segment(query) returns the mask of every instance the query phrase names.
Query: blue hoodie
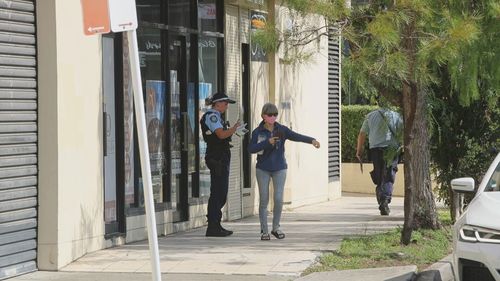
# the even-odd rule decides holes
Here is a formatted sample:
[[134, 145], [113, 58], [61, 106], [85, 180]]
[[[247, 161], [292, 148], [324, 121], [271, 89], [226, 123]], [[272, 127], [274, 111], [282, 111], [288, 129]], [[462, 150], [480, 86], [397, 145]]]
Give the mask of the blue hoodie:
[[[310, 137], [296, 133], [287, 127], [276, 122], [272, 133], [264, 127], [264, 121], [262, 121], [258, 127], [252, 132], [251, 140], [248, 147], [248, 151], [251, 153], [258, 153], [256, 168], [266, 171], [271, 172], [287, 169], [287, 165], [284, 153], [284, 144], [287, 139], [298, 142], [311, 143], [315, 139]], [[272, 136], [278, 137], [281, 139], [274, 145], [270, 145], [269, 140]]]

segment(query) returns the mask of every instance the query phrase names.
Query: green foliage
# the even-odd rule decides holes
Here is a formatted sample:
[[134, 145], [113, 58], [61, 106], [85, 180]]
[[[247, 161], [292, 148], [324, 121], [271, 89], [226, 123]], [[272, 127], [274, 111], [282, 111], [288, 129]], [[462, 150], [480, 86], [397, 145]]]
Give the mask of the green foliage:
[[[356, 151], [357, 139], [359, 131], [366, 116], [370, 112], [378, 108], [377, 106], [361, 105], [342, 105], [341, 108], [341, 149], [342, 157], [341, 155], [342, 162], [359, 162], [356, 158]], [[367, 152], [365, 149], [365, 154], [363, 158], [367, 160]]]
[[252, 39], [254, 43], [261, 46], [262, 48], [271, 52], [275, 52], [278, 50], [280, 42], [279, 39], [278, 35], [275, 31], [275, 27], [273, 23], [272, 22], [268, 22], [264, 28], [256, 31], [257, 32], [252, 33]]
[[452, 1], [451, 14], [464, 14], [466, 18], [475, 20], [479, 23], [473, 28], [465, 24], [456, 24], [453, 32], [454, 36], [470, 32], [474, 32], [477, 39], [469, 44], [464, 44], [457, 49], [457, 55], [444, 66], [436, 67], [440, 73], [440, 83], [436, 86], [431, 104], [432, 120], [433, 131], [431, 140], [432, 146], [431, 151], [432, 165], [438, 186], [438, 195], [449, 205], [451, 201], [451, 180], [458, 177], [468, 176], [473, 177], [478, 184], [496, 154], [493, 150], [500, 149], [500, 86], [500, 12], [498, 1], [482, 0], [484, 1]]
[[[435, 128], [440, 140], [445, 133], [443, 128], [450, 129], [459, 117], [440, 115], [444, 112], [458, 112], [444, 106], [452, 98], [460, 107], [480, 102], [480, 107], [472, 107], [470, 115], [488, 117], [483, 114], [495, 117], [484, 130], [478, 130], [485, 134], [498, 131], [498, 114], [491, 108], [484, 110], [485, 103], [498, 109], [498, 97], [500, 89], [500, 5], [497, 0], [450, 0], [446, 1], [424, 0], [381, 0], [365, 1], [366, 5], [356, 6], [347, 12], [343, 0], [326, 1], [320, 0], [284, 0], [282, 4], [290, 8], [292, 17], [316, 14], [325, 17], [325, 25], [340, 31], [349, 45], [349, 53], [343, 62], [343, 86], [347, 83], [350, 97], [352, 91], [358, 91], [354, 96], [369, 97], [374, 94], [380, 94], [386, 97], [395, 105], [402, 105], [407, 124], [421, 123], [416, 126], [427, 126], [427, 119], [415, 113], [415, 105], [429, 95], [442, 102], [433, 104]], [[301, 26], [305, 21], [293, 21], [285, 32], [272, 25], [266, 34], [270, 41], [277, 40], [276, 44], [264, 44], [269, 52], [285, 48], [286, 60], [292, 62], [294, 57], [303, 58], [309, 57], [301, 53], [300, 48], [329, 33], [313, 27]], [[418, 226], [409, 225], [416, 221], [429, 221], [432, 225], [436, 222], [432, 206], [435, 202], [423, 202], [421, 198], [413, 199], [413, 208], [419, 218], [406, 219], [404, 243], [409, 243], [411, 231]], [[470, 126], [455, 133], [461, 137], [460, 147], [455, 148], [474, 152], [469, 156], [461, 154], [459, 159], [477, 158], [480, 149], [490, 144], [471, 136]], [[426, 131], [413, 130], [413, 126], [405, 126], [405, 135], [408, 147], [429, 142]], [[405, 159], [411, 171], [425, 171], [421, 174], [413, 173], [416, 182], [428, 181], [428, 160], [419, 162]], [[342, 143], [343, 159], [351, 157], [353, 149], [343, 148], [346, 144], [354, 145], [357, 132]], [[343, 125], [343, 129], [359, 130], [360, 124]], [[431, 192], [426, 184], [418, 184], [415, 188], [423, 188], [425, 193]], [[439, 166], [440, 175], [446, 175], [446, 167]], [[421, 106], [427, 109], [428, 103], [424, 101]], [[449, 124], [438, 124], [443, 120]], [[498, 134], [494, 141], [498, 143]], [[287, 52], [291, 49], [299, 51]], [[462, 120], [466, 123], [472, 120]]]
[[311, 58], [317, 51], [306, 48], [304, 47], [310, 44], [319, 43], [320, 37], [327, 37], [331, 31], [340, 29], [342, 24], [338, 21], [345, 21], [350, 12], [346, 4], [345, 0], [282, 0], [277, 15], [278, 19], [284, 20], [284, 23], [276, 22], [273, 17], [267, 21], [266, 28], [252, 34], [252, 41], [256, 42], [265, 50], [269, 53], [282, 53], [281, 62], [288, 64], [304, 63], [309, 62]]
[[306, 270], [305, 275], [314, 272], [337, 270], [357, 269], [371, 267], [391, 267], [401, 265], [409, 265], [413, 264], [417, 265], [420, 270], [448, 255], [451, 251], [451, 242], [452, 238], [451, 229], [451, 220], [448, 213], [443, 209], [438, 212], [442, 224], [444, 227], [438, 230], [423, 230], [415, 231], [412, 238], [412, 243], [407, 246], [400, 245], [400, 229], [396, 229], [392, 231], [385, 233], [346, 239], [343, 240], [339, 250], [333, 253], [324, 254], [320, 259], [320, 263]]
[[376, 96], [378, 92], [365, 72], [359, 69], [363, 67], [351, 60], [344, 56], [343, 55], [341, 69], [342, 67], [342, 75], [341, 79], [342, 87], [342, 100], [343, 104], [359, 103], [362, 100], [368, 100], [372, 97]]
[[444, 209], [438, 209], [438, 214], [441, 225], [446, 226], [452, 226], [454, 223], [451, 218], [451, 216], [447, 209], [442, 208]]
[[394, 12], [388, 11], [378, 16], [372, 21], [367, 24], [367, 30], [371, 35], [373, 40], [377, 42], [383, 49], [388, 50], [397, 46], [400, 42], [400, 37], [398, 23], [395, 19], [397, 18]]
[[355, 7], [351, 17], [352, 24], [346, 27], [342, 32], [353, 47], [351, 55], [348, 59], [359, 66], [362, 77], [370, 77], [374, 86], [385, 89], [386, 91], [400, 93], [401, 83], [408, 82], [415, 83], [420, 89], [436, 84], [435, 69], [429, 66], [435, 62], [443, 64], [457, 58], [461, 47], [472, 43], [478, 38], [479, 30], [477, 22], [479, 18], [472, 15], [468, 16], [452, 14], [447, 5], [431, 0], [409, 0], [405, 1], [373, 1], [368, 5], [361, 7]]
[[[361, 127], [366, 115], [372, 111], [380, 108], [379, 106], [369, 105], [342, 105], [341, 108], [341, 161], [349, 163], [358, 162], [356, 156], [357, 138]], [[391, 161], [387, 161], [390, 165], [396, 154], [400, 152], [396, 146], [394, 149], [389, 149], [384, 157], [391, 160]], [[368, 141], [366, 139], [363, 159], [368, 160]], [[401, 140], [402, 136], [400, 135], [396, 137]], [[398, 111], [398, 109], [393, 107], [392, 110]]]
[[403, 148], [403, 146], [390, 146], [384, 151], [384, 155], [383, 156], [386, 163], [386, 165], [388, 168], [392, 165], [392, 161], [399, 155], [401, 155]]
[[[293, 19], [313, 14], [324, 17], [326, 26], [335, 27], [349, 43], [351, 54], [343, 59], [343, 81], [344, 89], [348, 89], [350, 96], [368, 97], [374, 94], [376, 89], [384, 95], [395, 96], [401, 93], [402, 83], [414, 83], [420, 88], [435, 86], [439, 81], [434, 64], [448, 67], [453, 88], [463, 106], [480, 97], [480, 84], [490, 84], [489, 88], [498, 90], [500, 86], [500, 69], [498, 65], [500, 58], [500, 3], [494, 0], [465, 1], [455, 0], [446, 1], [422, 0], [411, 0], [393, 1], [385, 0], [365, 1], [365, 5], [354, 6], [349, 10], [344, 0], [282, 0], [280, 6], [288, 8], [292, 19], [284, 31], [274, 23], [274, 19], [270, 19], [266, 28], [252, 35], [254, 40], [269, 52], [284, 50], [284, 63], [305, 62], [311, 57], [312, 53], [303, 53], [300, 47], [316, 41], [315, 39], [326, 35], [325, 29], [316, 31], [314, 27], [305, 27], [305, 22]], [[478, 79], [479, 72], [490, 74]]]
[[475, 101], [470, 102], [469, 106], [462, 106], [460, 98], [456, 95], [450, 95], [445, 92], [435, 96], [431, 106], [433, 121], [433, 131], [431, 141], [431, 148], [432, 166], [438, 186], [438, 197], [444, 200], [446, 204], [450, 204], [451, 187], [450, 183], [452, 179], [460, 177], [473, 177], [478, 184], [496, 154], [494, 149], [500, 149], [500, 96], [491, 92], [486, 92]]
[[310, 14], [314, 14], [323, 16], [329, 19], [339, 19], [344, 17], [348, 15], [350, 11], [346, 5], [345, 1], [341, 0], [332, 0], [328, 1], [318, 0], [282, 0], [281, 5], [289, 8], [295, 11], [302, 16]]
[[500, 16], [500, 2], [496, 1], [489, 1], [487, 4], [489, 8], [487, 9], [488, 13], [488, 16], [492, 18], [499, 18]]
[[[427, 101], [421, 98], [434, 94], [429, 92], [434, 89], [436, 97], [444, 102], [450, 97], [450, 92], [464, 106], [480, 99], [482, 95], [497, 96], [499, 91], [500, 34], [499, 17], [491, 18], [492, 0], [466, 1], [455, 0], [445, 1], [423, 0], [407, 0], [395, 1], [375, 0], [360, 8], [355, 8], [350, 17], [351, 23], [342, 30], [351, 47], [348, 62], [357, 67], [355, 75], [360, 75], [364, 85], [368, 84], [377, 89], [382, 95], [404, 97], [403, 108], [405, 118], [405, 138], [409, 147], [429, 142], [428, 134], [413, 130], [413, 122], [421, 122], [415, 126], [427, 126], [427, 119], [413, 113], [416, 101], [423, 101], [423, 105], [416, 105], [427, 110]], [[402, 242], [409, 243], [412, 230], [418, 227], [437, 227], [434, 219], [433, 208], [428, 208], [435, 202], [425, 202], [415, 196], [411, 208], [415, 211], [412, 217], [406, 217]], [[418, 161], [409, 158], [405, 160], [410, 172], [406, 176], [413, 176], [418, 188], [427, 193], [432, 191], [422, 181], [428, 181], [429, 161]], [[441, 85], [443, 75], [449, 77], [449, 87]], [[498, 131], [498, 128], [489, 127], [484, 133]], [[422, 177], [412, 171], [424, 170]], [[427, 222], [419, 225], [411, 225], [417, 221]], [[498, 107], [498, 101], [494, 102], [489, 101]], [[411, 182], [409, 177], [405, 179], [407, 183]], [[470, 112], [479, 116], [483, 114]], [[444, 112], [438, 110], [437, 114]]]
[[[468, 44], [461, 45], [458, 49], [457, 54], [448, 64], [451, 83], [453, 93], [458, 96], [460, 105], [466, 106], [479, 99], [482, 94], [486, 91], [498, 95], [500, 94], [500, 69], [499, 65], [500, 57], [500, 5], [498, 1], [484, 0], [482, 1], [474, 1], [473, 4], [468, 1], [453, 1], [453, 12], [464, 14], [469, 23], [460, 25], [456, 25], [453, 35], [457, 36], [461, 35], [466, 37], [468, 33], [473, 33], [476, 39]], [[471, 24], [472, 20], [476, 25]]]

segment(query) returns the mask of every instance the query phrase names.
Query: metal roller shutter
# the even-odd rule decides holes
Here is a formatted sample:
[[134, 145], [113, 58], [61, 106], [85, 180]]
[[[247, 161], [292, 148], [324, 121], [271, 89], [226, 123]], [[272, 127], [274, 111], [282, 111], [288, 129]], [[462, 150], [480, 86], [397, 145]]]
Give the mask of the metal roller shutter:
[[[229, 121], [234, 122], [240, 117], [241, 97], [241, 81], [240, 77], [241, 67], [241, 60], [239, 35], [239, 7], [228, 5], [225, 8], [226, 12], [225, 49], [226, 85], [225, 85], [228, 96], [235, 100], [236, 104], [230, 106], [228, 110]], [[237, 136], [232, 136], [232, 142], [230, 172], [228, 197], [227, 201], [228, 211], [228, 220], [234, 220], [242, 217], [241, 162], [241, 138]]]
[[331, 33], [329, 37], [328, 50], [329, 59], [328, 68], [328, 134], [329, 138], [328, 151], [329, 182], [338, 181], [340, 177], [340, 59], [339, 36]]
[[37, 228], [37, 115], [36, 68], [36, 48], [35, 5], [34, 1], [17, 1], [1, 0], [0, 5], [0, 280], [28, 272], [36, 270]]

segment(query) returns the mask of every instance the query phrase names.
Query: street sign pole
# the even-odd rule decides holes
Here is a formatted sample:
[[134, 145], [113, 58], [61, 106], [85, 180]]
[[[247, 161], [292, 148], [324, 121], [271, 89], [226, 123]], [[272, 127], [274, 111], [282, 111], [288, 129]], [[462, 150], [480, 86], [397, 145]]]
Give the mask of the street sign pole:
[[153, 195], [150, 162], [147, 135], [145, 113], [139, 59], [138, 44], [136, 30], [134, 29], [126, 32], [128, 40], [129, 57], [132, 81], [136, 117], [137, 123], [139, 148], [141, 167], [143, 177], [145, 206], [146, 212], [146, 216], [152, 273], [153, 281], [161, 281], [161, 277], [157, 233]]

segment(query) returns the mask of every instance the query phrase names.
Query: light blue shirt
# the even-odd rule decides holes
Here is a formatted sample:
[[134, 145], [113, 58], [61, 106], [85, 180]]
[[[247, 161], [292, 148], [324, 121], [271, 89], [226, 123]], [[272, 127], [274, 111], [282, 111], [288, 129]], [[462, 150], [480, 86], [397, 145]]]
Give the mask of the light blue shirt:
[[[403, 128], [403, 123], [401, 117], [397, 112], [387, 109], [378, 109], [367, 114], [360, 131], [364, 133], [368, 136], [369, 144], [369, 148], [386, 147], [392, 145], [398, 145], [398, 141], [391, 131], [388, 126], [389, 126], [395, 134], [400, 134]], [[384, 119], [380, 113], [382, 113], [385, 117]]]
[[207, 112], [206, 118], [205, 119], [205, 123], [212, 133], [215, 133], [216, 130], [220, 128], [223, 128], [221, 113], [218, 111], [213, 109], [209, 109]]

